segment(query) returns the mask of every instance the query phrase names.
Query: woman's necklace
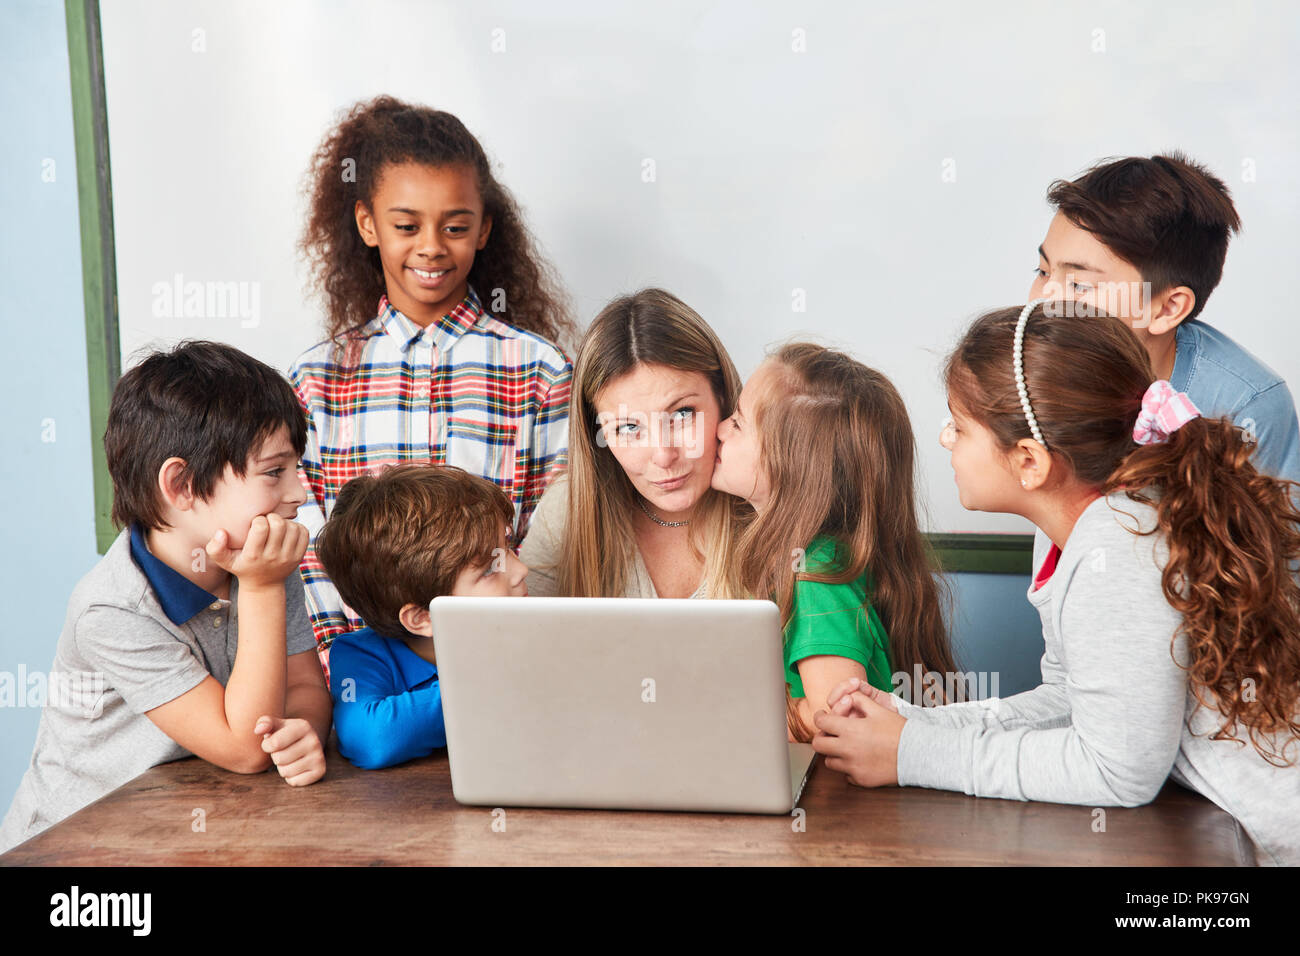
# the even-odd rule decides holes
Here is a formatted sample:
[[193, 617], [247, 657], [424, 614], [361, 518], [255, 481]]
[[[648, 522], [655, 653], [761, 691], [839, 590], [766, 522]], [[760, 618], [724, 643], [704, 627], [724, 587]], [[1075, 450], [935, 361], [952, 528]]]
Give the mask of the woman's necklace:
[[637, 497], [638, 503], [643, 511], [652, 521], [661, 526], [669, 528], [680, 527], [689, 525], [689, 520], [672, 522], [666, 521], [653, 514], [646, 506], [642, 497], [638, 495]]

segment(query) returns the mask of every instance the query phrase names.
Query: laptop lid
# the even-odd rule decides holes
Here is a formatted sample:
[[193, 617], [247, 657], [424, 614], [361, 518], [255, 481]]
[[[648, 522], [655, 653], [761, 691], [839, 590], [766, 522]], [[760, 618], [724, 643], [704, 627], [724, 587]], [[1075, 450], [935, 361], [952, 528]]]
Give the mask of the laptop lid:
[[802, 771], [792, 763], [785, 721], [785, 684], [779, 611], [771, 601], [639, 599], [438, 597], [430, 605], [454, 796], [466, 804], [775, 813], [790, 812], [812, 757], [811, 747], [801, 750]]

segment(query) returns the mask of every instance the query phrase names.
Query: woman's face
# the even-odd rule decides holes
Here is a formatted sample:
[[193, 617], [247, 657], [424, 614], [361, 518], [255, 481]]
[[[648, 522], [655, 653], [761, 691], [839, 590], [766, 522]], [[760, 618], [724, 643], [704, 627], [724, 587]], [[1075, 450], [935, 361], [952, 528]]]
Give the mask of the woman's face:
[[690, 511], [709, 488], [714, 467], [720, 409], [708, 378], [703, 374], [656, 364], [642, 364], [607, 384], [595, 397], [598, 430], [597, 444], [607, 446], [651, 511], [668, 520]]

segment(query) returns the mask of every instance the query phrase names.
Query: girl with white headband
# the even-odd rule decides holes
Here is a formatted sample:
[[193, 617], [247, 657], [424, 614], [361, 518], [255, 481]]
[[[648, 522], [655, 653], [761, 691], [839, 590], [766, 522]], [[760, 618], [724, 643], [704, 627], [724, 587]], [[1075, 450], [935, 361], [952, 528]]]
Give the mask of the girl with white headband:
[[1258, 473], [1251, 462], [1252, 445], [1230, 421], [1203, 418], [1188, 398], [1152, 376], [1149, 358], [1131, 332], [1116, 320], [1054, 316], [1037, 301], [977, 319], [948, 360], [945, 375], [952, 421], [943, 432], [962, 503], [967, 509], [1022, 514], [1037, 526], [1030, 600], [1041, 615], [1045, 644], [1041, 686], [1017, 696], [922, 709], [852, 680], [838, 686], [828, 699], [833, 712], [817, 714], [814, 747], [856, 785], [917, 785], [995, 797], [1100, 806], [1133, 806], [1152, 801], [1170, 775], [1233, 814], [1254, 841], [1260, 863], [1300, 864], [1300, 583], [1293, 572], [1300, 560], [1300, 517], [1290, 496], [1292, 484]]

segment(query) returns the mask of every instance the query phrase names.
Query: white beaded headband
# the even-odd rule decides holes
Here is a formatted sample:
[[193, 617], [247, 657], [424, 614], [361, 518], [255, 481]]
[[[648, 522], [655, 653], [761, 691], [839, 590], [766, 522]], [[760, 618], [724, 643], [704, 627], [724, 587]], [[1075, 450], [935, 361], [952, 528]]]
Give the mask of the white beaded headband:
[[1015, 333], [1014, 342], [1014, 370], [1017, 389], [1026, 419], [1034, 438], [1046, 448], [1046, 445], [1029, 400], [1023, 367], [1023, 337], [1028, 318], [1034, 307], [1048, 300], [1042, 298], [1030, 301], [1021, 311]]

